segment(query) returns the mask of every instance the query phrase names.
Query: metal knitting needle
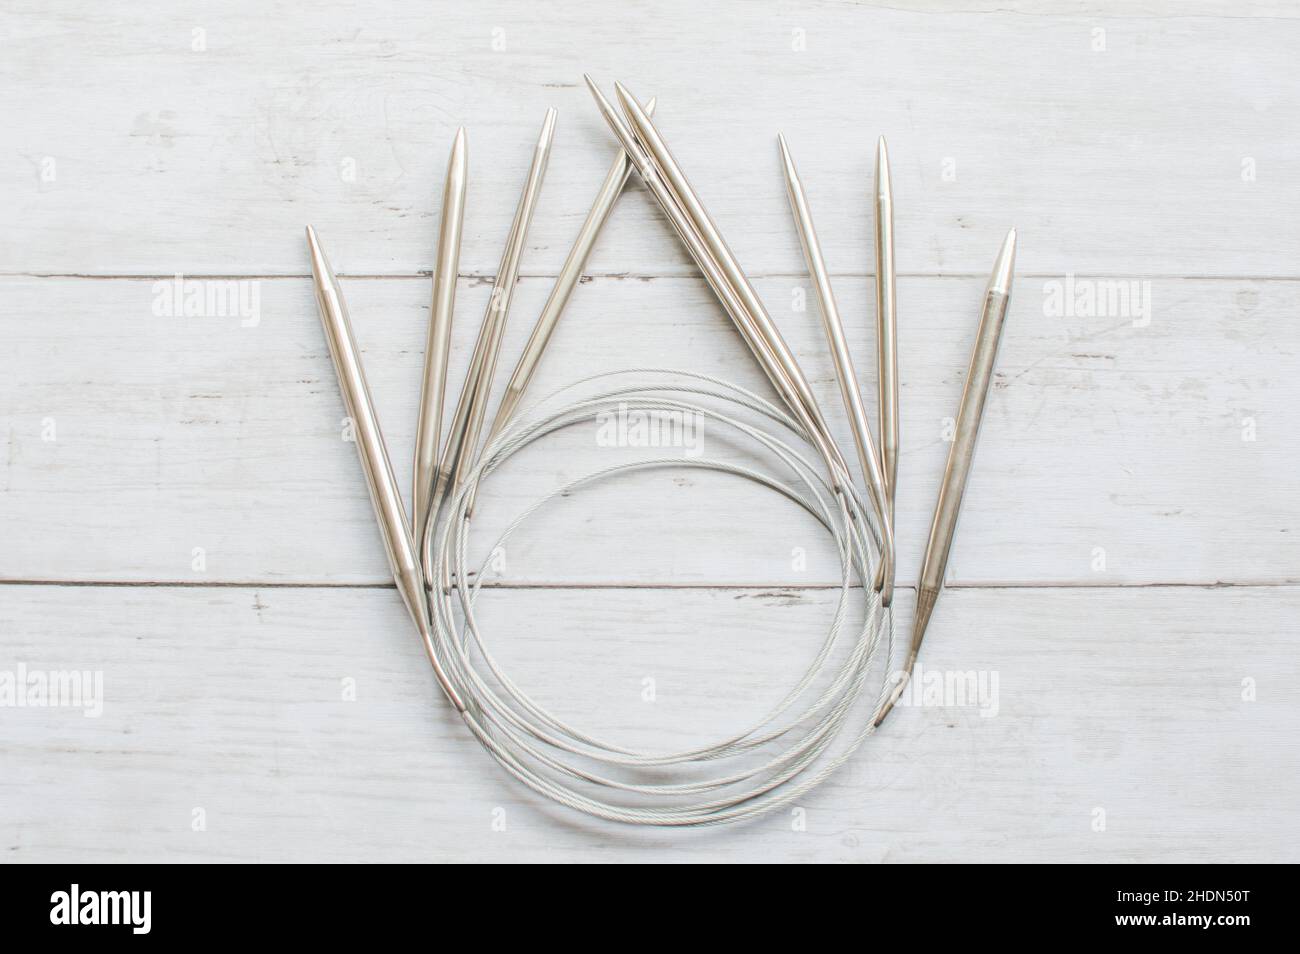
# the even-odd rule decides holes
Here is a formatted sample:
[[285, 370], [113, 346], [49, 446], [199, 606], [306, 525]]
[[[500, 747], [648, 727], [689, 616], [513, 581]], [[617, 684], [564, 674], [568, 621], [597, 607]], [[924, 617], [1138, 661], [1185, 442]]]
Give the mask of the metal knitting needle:
[[892, 533], [886, 485], [882, 475], [880, 458], [871, 434], [857, 382], [857, 377], [820, 245], [803, 186], [783, 135], [777, 135], [789, 199], [808, 269], [818, 296], [824, 329], [832, 355], [842, 398], [848, 415], [864, 479], [888, 541], [887, 559], [892, 559]]
[[[783, 386], [796, 392], [791, 408], [811, 422], [810, 434], [826, 436], [818, 442], [848, 480], [848, 468], [830, 436], [830, 431], [805, 377], [755, 291], [645, 111], [623, 85], [615, 84], [625, 120], [616, 121], [612, 110], [605, 115], [617, 133], [621, 130], [632, 136], [651, 173], [640, 167], [643, 177], [658, 184], [651, 191], [678, 226], [679, 234], [692, 250], [693, 256], [709, 276], [711, 270], [717, 276], [709, 281], [724, 303], [732, 302], [728, 309], [774, 381], [784, 396]], [[605, 112], [609, 106], [588, 76], [587, 82]], [[832, 473], [838, 490], [839, 474]]]
[[[524, 243], [546, 169], [553, 140], [557, 111], [548, 109], [535, 149], [531, 165], [509, 234], [452, 423], [452, 429], [440, 463], [433, 504], [436, 509], [447, 490], [458, 491], [473, 464], [505, 323], [517, 278]], [[429, 534], [423, 553], [428, 554]]]
[[[504, 427], [516, 410], [547, 347], [563, 312], [582, 275], [597, 239], [633, 171], [632, 161], [621, 148], [605, 179], [557, 277], [551, 293], [540, 314], [508, 383], [486, 441], [489, 445]], [[655, 100], [651, 98], [646, 111], [653, 114]]]
[[733, 321], [745, 342], [777, 391], [790, 408], [808, 426], [815, 437], [819, 437], [796, 390], [778, 363], [769, 343], [764, 339], [715, 261], [711, 258], [698, 234], [659, 175], [648, 156], [621, 116], [606, 99], [589, 75], [583, 75], [601, 113], [652, 194], [660, 204], [670, 223]]
[[762, 337], [717, 264], [709, 255], [700, 237], [661, 178], [644, 149], [622, 117], [608, 101], [589, 75], [583, 75], [601, 113], [651, 193], [660, 204], [670, 223], [700, 269], [773, 385], [797, 414], [801, 405], [792, 385], [778, 366], [769, 345]]
[[795, 385], [778, 359], [770, 341], [765, 337], [706, 247], [697, 230], [663, 180], [641, 143], [588, 75], [583, 75], [601, 113], [629, 156], [651, 193], [661, 205], [670, 222], [772, 384], [823, 456], [833, 463], [831, 477], [837, 492], [842, 481], [851, 481], [847, 468], [822, 420], [813, 417]]
[[467, 182], [467, 151], [464, 127], [457, 131], [449, 158], [443, 194], [441, 222], [432, 281], [432, 299], [416, 436], [412, 505], [417, 553], [421, 551], [424, 537], [430, 530], [432, 506], [437, 469], [453, 310], [457, 281]]
[[892, 524], [896, 492], [899, 448], [899, 387], [897, 357], [896, 307], [896, 282], [894, 252], [892, 187], [886, 143], [883, 136], [878, 139], [875, 187], [875, 238], [877, 310], [877, 343], [880, 437], [882, 468], [888, 496], [888, 510]]
[[955, 431], [938, 497], [918, 587], [917, 604], [908, 656], [901, 678], [873, 721], [878, 727], [900, 697], [913, 669], [933, 610], [943, 586], [945, 571], [972, 462], [989, 387], [992, 382], [998, 349], [1010, 298], [1014, 272], [1016, 231], [1011, 228], [1005, 239], [994, 265], [984, 298], [979, 327], [961, 400]]
[[[507, 254], [511, 256], [508, 265], [503, 261], [503, 268], [508, 271], [505, 283], [501, 284], [500, 275], [494, 291], [497, 307], [492, 339], [486, 362], [481, 366], [474, 397], [474, 404], [461, 458], [457, 462], [452, 490], [453, 495], [462, 487], [478, 457], [478, 440], [485, 419], [506, 322], [518, 275], [524, 242], [546, 170], [554, 135], [555, 109], [549, 109], [534, 155], [534, 159], [507, 245]], [[465, 514], [468, 519], [474, 510], [477, 491], [476, 486], [468, 492]]]
[[829, 430], [805, 377], [751, 284], [650, 118], [626, 88], [615, 82], [615, 90], [630, 128], [642, 145], [707, 248], [709, 254], [719, 266], [763, 336], [767, 340], [791, 383], [796, 387], [810, 414], [829, 435]]
[[[848, 479], [849, 471], [833, 440], [829, 429], [804, 375], [755, 291], [651, 120], [624, 86], [616, 83], [615, 88], [630, 128], [668, 185], [668, 190], [687, 217], [705, 246], [708, 255], [718, 264], [761, 336], [775, 356], [782, 373], [793, 385], [814, 425], [810, 432], [820, 431], [827, 439], [820, 444], [829, 449], [829, 457]], [[882, 554], [886, 554], [878, 571], [876, 586], [881, 592], [883, 605], [891, 605], [893, 589], [892, 536], [886, 528], [881, 535]], [[883, 527], [886, 522], [882, 516], [880, 523]]]
[[306, 232], [312, 264], [314, 285], [323, 327], [347, 411], [354, 424], [357, 447], [397, 588], [416, 627], [439, 684], [455, 708], [463, 713], [466, 707], [450, 681], [435, 651], [420, 565], [417, 561], [410, 527], [367, 384], [358, 348], [354, 339], [342, 290], [326, 258], [312, 227], [308, 226]]
[[[847, 465], [832, 438], [830, 430], [802, 371], [743, 271], [648, 115], [639, 106], [636, 100], [622, 84], [616, 83], [615, 88], [631, 129], [667, 185], [670, 193], [687, 216], [710, 256], [719, 266], [763, 339], [774, 354], [782, 373], [796, 389], [807, 413], [814, 425], [810, 433], [820, 430], [827, 440], [818, 443], [829, 451], [828, 460], [833, 461], [832, 478], [837, 468], [851, 482]], [[891, 605], [894, 586], [892, 528], [886, 526], [885, 512], [880, 509], [881, 500], [875, 506], [880, 515], [882, 559], [874, 585], [882, 593], [882, 604]]]

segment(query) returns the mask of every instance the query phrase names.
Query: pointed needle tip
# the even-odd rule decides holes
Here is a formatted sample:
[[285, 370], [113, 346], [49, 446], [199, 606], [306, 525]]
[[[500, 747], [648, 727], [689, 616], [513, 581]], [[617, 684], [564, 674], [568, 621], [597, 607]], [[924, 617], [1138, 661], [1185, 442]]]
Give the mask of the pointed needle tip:
[[990, 289], [1009, 294], [1013, 279], [1017, 236], [1016, 230], [1013, 226], [1008, 232], [997, 257], [990, 280]]
[[639, 102], [624, 85], [616, 81], [614, 85], [616, 94], [624, 112], [635, 125], [644, 129], [649, 121], [650, 111], [642, 107]]
[[778, 144], [782, 162], [783, 170], [788, 183], [794, 184], [798, 181], [797, 171], [794, 165], [792, 156], [789, 149], [788, 144], [783, 134], [778, 133]]
[[548, 109], [542, 128], [535, 146], [535, 153], [548, 156], [553, 144], [555, 134], [556, 116], [554, 109]]
[[636, 104], [634, 99], [628, 90], [619, 82], [615, 80], [614, 85], [615, 94], [624, 112], [631, 118], [635, 119], [633, 108]]
[[467, 137], [465, 128], [463, 126], [458, 129], [453, 142], [450, 158], [450, 164], [449, 175], [464, 176], [464, 171], [467, 164]]
[[589, 74], [584, 74], [584, 80], [590, 92], [593, 96], [599, 106], [604, 110], [608, 104], [608, 100], [600, 88]]
[[631, 130], [637, 130], [638, 134], [644, 137], [655, 128], [648, 114], [626, 87], [615, 81], [615, 92], [622, 110], [622, 114], [626, 121], [625, 125]]
[[329, 262], [322, 248], [315, 230], [309, 224], [306, 228], [306, 236], [309, 249], [309, 257], [311, 261], [313, 283], [318, 290], [334, 284], [336, 280]]
[[892, 191], [889, 158], [884, 137], [882, 135], [878, 141], [878, 146], [876, 156], [876, 191], [878, 199], [892, 199]]
[[313, 266], [314, 272], [317, 268], [318, 262], [323, 263], [324, 258], [317, 234], [313, 226], [307, 225], [305, 231]]

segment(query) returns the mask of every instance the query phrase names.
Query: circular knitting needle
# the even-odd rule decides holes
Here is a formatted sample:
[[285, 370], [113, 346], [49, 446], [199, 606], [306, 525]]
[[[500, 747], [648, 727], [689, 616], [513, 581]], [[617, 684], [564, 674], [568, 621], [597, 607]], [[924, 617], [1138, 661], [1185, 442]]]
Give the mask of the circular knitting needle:
[[1009, 303], [1013, 279], [1017, 232], [1011, 228], [1005, 239], [994, 265], [983, 301], [979, 326], [959, 409], [954, 437], [940, 488], [918, 585], [917, 604], [908, 656], [897, 685], [874, 719], [877, 727], [894, 707], [909, 679], [935, 605], [943, 586], [945, 572], [967, 481], [971, 468], [988, 391], [993, 378], [998, 348]]
[[448, 678], [435, 650], [421, 567], [417, 559], [410, 527], [368, 387], [342, 291], [312, 227], [308, 226], [306, 231], [313, 272], [314, 287], [327, 343], [335, 367], [346, 409], [353, 423], [356, 443], [397, 589], [417, 629], [439, 684], [458, 711], [465, 712], [464, 703]]
[[424, 536], [429, 532], [437, 468], [454, 302], [457, 282], [467, 182], [467, 151], [465, 130], [462, 126], [455, 136], [448, 163], [443, 193], [441, 221], [432, 280], [432, 299], [416, 435], [412, 504], [417, 554], [421, 551]]
[[[797, 388], [778, 359], [770, 341], [764, 337], [717, 263], [712, 257], [691, 221], [663, 180], [643, 147], [620, 114], [608, 101], [589, 75], [583, 76], [601, 114], [633, 163], [638, 173], [667, 216], [669, 221], [770, 381], [786, 404], [805, 426], [811, 438], [827, 458], [842, 461], [825, 431], [812, 417]], [[846, 479], [848, 472], [845, 466], [840, 468]], [[838, 483], [841, 475], [835, 472], [833, 479]]]
[[896, 282], [894, 252], [892, 187], [886, 143], [883, 136], [878, 139], [875, 187], [875, 239], [877, 314], [878, 407], [882, 470], [888, 498], [888, 509], [891, 526], [895, 502], [900, 441], [899, 430], [899, 386], [897, 356], [896, 306]]
[[615, 82], [615, 91], [631, 130], [643, 147], [702, 240], [710, 256], [719, 266], [763, 336], [769, 343], [788, 378], [798, 391], [809, 412], [826, 434], [830, 433], [806, 379], [776, 326], [768, 314], [759, 297], [652, 121], [636, 100], [622, 84]]
[[[597, 239], [633, 171], [632, 161], [624, 150], [620, 149], [572, 246], [512, 374], [485, 442], [489, 445], [508, 422], [518, 406], [537, 368], [571, 296], [581, 278]], [[652, 98], [647, 105], [647, 112], [653, 113], [656, 101]]]
[[893, 562], [892, 524], [886, 485], [881, 469], [881, 459], [871, 434], [857, 382], [857, 376], [804, 188], [783, 135], [777, 135], [789, 199], [807, 266], [818, 297], [825, 332], [831, 352], [841, 394], [850, 423], [864, 479], [886, 536], [886, 560]]
[[[662, 207], [775, 387], [794, 413], [807, 421], [807, 430], [827, 460], [837, 491], [841, 481], [853, 480], [806, 379], [765, 308], [650, 119], [626, 88], [615, 83], [624, 116], [616, 114], [589, 76], [584, 77], [610, 127], [636, 161], [637, 169]], [[892, 576], [884, 572], [889, 560], [882, 560], [876, 584], [886, 606], [892, 598]]]
[[[548, 109], [506, 243], [466, 377], [453, 418], [451, 431], [440, 462], [432, 504], [435, 511], [448, 489], [453, 494], [460, 489], [473, 464], [504, 329], [518, 275], [523, 246], [545, 173], [553, 140], [557, 111]], [[428, 551], [427, 534], [422, 552]]]

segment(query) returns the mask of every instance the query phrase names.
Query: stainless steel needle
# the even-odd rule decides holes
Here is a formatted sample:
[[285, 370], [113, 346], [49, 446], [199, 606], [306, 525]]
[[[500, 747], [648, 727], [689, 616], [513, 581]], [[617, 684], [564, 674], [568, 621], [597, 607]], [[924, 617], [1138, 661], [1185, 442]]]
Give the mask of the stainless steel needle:
[[1016, 249], [1016, 230], [1008, 232], [994, 265], [983, 302], [979, 326], [959, 409], [954, 437], [939, 492], [918, 586], [917, 604], [908, 656], [901, 678], [874, 721], [878, 726], [900, 697], [912, 671], [936, 602], [943, 587], [944, 576], [968, 476], [970, 472], [987, 395], [993, 377], [997, 354], [1011, 293]]
[[[636, 161], [637, 168], [675, 227], [776, 388], [793, 412], [803, 420], [808, 435], [831, 464], [831, 477], [838, 489], [841, 480], [852, 481], [846, 463], [840, 454], [805, 376], [739, 265], [652, 122], [636, 100], [621, 84], [614, 84], [624, 113], [620, 119], [589, 77], [585, 78], [609, 125]], [[876, 585], [886, 606], [892, 601], [893, 579], [890, 560], [882, 560]]]
[[[551, 293], [540, 314], [508, 383], [485, 443], [490, 443], [504, 427], [517, 408], [538, 365], [571, 296], [581, 278], [597, 239], [633, 171], [632, 161], [624, 150], [620, 149], [605, 179], [557, 277]], [[646, 111], [653, 115], [655, 100], [651, 98]]]
[[794, 414], [800, 417], [816, 440], [820, 435], [793, 383], [779, 363], [769, 341], [759, 331], [751, 315], [745, 308], [716, 261], [712, 258], [695, 228], [660, 176], [646, 152], [621, 115], [608, 101], [589, 75], [583, 76], [601, 113], [651, 193], [658, 202], [681, 240], [776, 390]]
[[518, 275], [523, 246], [545, 173], [554, 135], [556, 110], [548, 109], [502, 257], [452, 423], [452, 429], [443, 452], [432, 505], [437, 508], [444, 492], [449, 488], [455, 493], [462, 485], [473, 464], [505, 324]]
[[895, 277], [892, 188], [886, 143], [883, 136], [878, 139], [875, 188], [875, 233], [877, 312], [877, 345], [880, 434], [883, 474], [887, 491], [891, 524], [896, 494], [899, 447], [899, 386], [897, 360]]
[[417, 629], [440, 686], [458, 711], [465, 712], [465, 706], [450, 681], [435, 651], [421, 568], [417, 558], [409, 523], [366, 381], [359, 351], [353, 336], [343, 293], [312, 228], [308, 226], [306, 231], [312, 265], [315, 291], [325, 334], [347, 411], [353, 422], [357, 447], [397, 588]]
[[831, 351], [842, 398], [849, 418], [865, 482], [881, 523], [884, 540], [885, 560], [893, 561], [892, 524], [886, 486], [882, 474], [879, 455], [872, 437], [857, 382], [857, 376], [804, 189], [783, 135], [777, 135], [789, 199], [808, 269], [818, 296], [824, 329]]
[[441, 222], [432, 281], [432, 298], [416, 438], [412, 503], [416, 549], [420, 553], [424, 536], [429, 530], [437, 469], [453, 310], [457, 281], [467, 182], [467, 152], [465, 131], [462, 126], [456, 134], [448, 163], [442, 201]]
[[626, 88], [616, 81], [615, 90], [630, 128], [647, 153], [682, 210], [686, 213], [712, 259], [716, 262], [742, 302], [759, 330], [768, 342], [789, 379], [795, 385], [813, 417], [824, 426], [824, 421], [810, 387], [779, 332], [745, 274], [650, 118]]

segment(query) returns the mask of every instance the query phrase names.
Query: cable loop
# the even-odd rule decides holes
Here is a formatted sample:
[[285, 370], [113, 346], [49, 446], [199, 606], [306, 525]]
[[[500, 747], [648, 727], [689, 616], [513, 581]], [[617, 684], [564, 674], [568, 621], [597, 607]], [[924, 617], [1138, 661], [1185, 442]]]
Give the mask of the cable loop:
[[[468, 709], [462, 714], [473, 735], [513, 777], [558, 803], [599, 818], [638, 825], [707, 826], [747, 819], [795, 802], [844, 763], [873, 731], [870, 715], [884, 701], [893, 649], [892, 614], [871, 584], [880, 555], [878, 518], [849, 481], [833, 481], [834, 463], [820, 454], [791, 414], [750, 391], [708, 375], [660, 369], [635, 369], [598, 374], [561, 388], [520, 414], [485, 450], [463, 487], [448, 503], [435, 534], [430, 605], [436, 653]], [[701, 747], [679, 752], [643, 752], [609, 742], [570, 725], [541, 706], [512, 680], [495, 658], [473, 611], [490, 557], [537, 509], [583, 488], [635, 472], [665, 467], [703, 469], [745, 479], [782, 495], [812, 515], [834, 538], [841, 563], [839, 595], [831, 626], [811, 661], [782, 699], [749, 729]], [[479, 484], [521, 449], [564, 429], [619, 411], [690, 413], [758, 448], [770, 465], [760, 468], [725, 460], [677, 455], [615, 464], [575, 478], [532, 503], [508, 524], [477, 568], [469, 560], [470, 514]], [[596, 385], [596, 393], [560, 404], [567, 392]], [[653, 378], [650, 383], [628, 383], [633, 376]]]

